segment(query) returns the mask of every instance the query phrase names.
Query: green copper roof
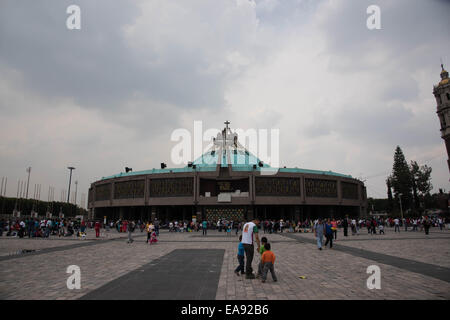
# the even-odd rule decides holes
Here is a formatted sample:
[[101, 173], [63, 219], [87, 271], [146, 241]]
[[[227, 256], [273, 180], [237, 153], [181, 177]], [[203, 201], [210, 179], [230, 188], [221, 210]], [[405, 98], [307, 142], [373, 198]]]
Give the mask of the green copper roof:
[[[226, 167], [230, 164], [233, 171], [240, 172], [257, 171], [266, 170], [271, 171], [276, 169], [264, 163], [262, 168], [258, 165], [260, 160], [245, 148], [237, 142], [237, 136], [230, 131], [228, 127], [229, 122], [227, 121], [227, 125], [222, 137], [218, 134], [217, 139], [214, 139], [214, 146], [208, 151], [204, 153], [192, 163], [196, 166], [195, 170], [191, 167], [156, 169], [125, 173], [121, 173], [107, 177], [103, 177], [102, 180], [129, 176], [168, 173], [187, 173], [196, 171], [199, 172], [215, 172], [218, 164], [222, 167]], [[279, 168], [278, 172], [312, 174], [336, 176], [341, 177], [352, 178], [351, 176], [328, 171], [312, 170], [296, 168]], [[257, 169], [252, 169], [255, 164]], [[228, 134], [225, 130], [229, 130]]]
[[[192, 169], [192, 167], [172, 168], [159, 169], [155, 169], [140, 171], [125, 173], [121, 173], [114, 175], [102, 178], [102, 180], [110, 179], [114, 178], [131, 176], [138, 175], [158, 174], [165, 173], [175, 173], [202, 172], [212, 172], [216, 170], [216, 165], [210, 165], [208, 166], [197, 166], [196, 170]], [[339, 177], [352, 178], [352, 176], [329, 171], [314, 170], [297, 168], [278, 168], [279, 172], [292, 173], [314, 174], [323, 175], [328, 175], [335, 176]], [[238, 172], [261, 171], [261, 168], [257, 166], [256, 169], [253, 169], [253, 164], [249, 165], [241, 165], [232, 165], [232, 170]], [[267, 164], [264, 168], [270, 168]]]

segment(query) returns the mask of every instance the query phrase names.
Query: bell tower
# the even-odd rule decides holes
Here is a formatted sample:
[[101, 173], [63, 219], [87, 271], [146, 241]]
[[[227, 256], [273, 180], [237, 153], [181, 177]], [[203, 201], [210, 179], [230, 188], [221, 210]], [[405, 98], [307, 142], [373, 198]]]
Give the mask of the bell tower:
[[436, 99], [437, 103], [437, 114], [439, 118], [441, 127], [441, 135], [442, 139], [444, 139], [446, 147], [448, 160], [447, 161], [450, 172], [450, 83], [449, 74], [444, 68], [443, 64], [440, 65], [442, 70], [440, 74], [442, 80], [436, 85], [434, 87], [433, 93]]

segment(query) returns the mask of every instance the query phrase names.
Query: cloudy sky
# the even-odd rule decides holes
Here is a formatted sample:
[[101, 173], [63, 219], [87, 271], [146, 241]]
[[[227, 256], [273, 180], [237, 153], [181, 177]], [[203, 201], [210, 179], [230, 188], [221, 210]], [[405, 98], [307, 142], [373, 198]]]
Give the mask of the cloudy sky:
[[[156, 168], [162, 161], [175, 168], [170, 159], [171, 149], [177, 144], [169, 139], [176, 128], [193, 129], [194, 120], [203, 121], [203, 128], [223, 128], [223, 120], [230, 119], [232, 128], [280, 129], [280, 161], [282, 166], [334, 171], [365, 179], [369, 197], [386, 197], [385, 178], [391, 172], [395, 147], [400, 144], [408, 161], [414, 160], [432, 167], [434, 192], [439, 188], [450, 189], [445, 147], [440, 135], [433, 88], [439, 81], [441, 59], [450, 69], [450, 1], [438, 0], [144, 0], [99, 1], [85, 0], [1, 0], [0, 6], [0, 177], [8, 177], [7, 196], [16, 195], [18, 180], [26, 180], [26, 167], [32, 166], [29, 195], [35, 183], [42, 184], [41, 199], [46, 200], [49, 185], [55, 187], [55, 199], [59, 201], [61, 189], [68, 189], [68, 165], [76, 167], [73, 179], [79, 181], [78, 195], [87, 193], [90, 183], [102, 177], [121, 172], [126, 165], [135, 171]], [[66, 9], [71, 3], [81, 7], [81, 30], [68, 30]], [[381, 30], [369, 30], [366, 25], [368, 6], [373, 4], [381, 7]]]

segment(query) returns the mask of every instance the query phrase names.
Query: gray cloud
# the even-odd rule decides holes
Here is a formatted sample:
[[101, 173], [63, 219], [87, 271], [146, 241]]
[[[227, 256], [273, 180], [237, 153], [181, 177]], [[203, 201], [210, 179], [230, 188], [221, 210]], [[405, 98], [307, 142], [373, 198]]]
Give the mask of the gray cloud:
[[[0, 142], [1, 176], [9, 176], [9, 194], [14, 194], [12, 184], [25, 177], [25, 167], [33, 165], [32, 180], [66, 189], [67, 165], [74, 163], [81, 188], [86, 192], [91, 181], [118, 172], [126, 165], [140, 170], [158, 167], [160, 162], [170, 163], [171, 131], [180, 127], [189, 128], [194, 120], [204, 120], [204, 128], [220, 127], [225, 119], [231, 120], [233, 128], [280, 128], [282, 165], [328, 170], [363, 176], [391, 170], [394, 148], [399, 143], [409, 158], [432, 159], [434, 186], [448, 188], [448, 172], [444, 158], [439, 158], [439, 153], [444, 153], [431, 86], [439, 81], [440, 58], [450, 65], [448, 1], [396, 0], [315, 1], [311, 0], [135, 1], [76, 1], [82, 10], [82, 31], [66, 30], [66, 9], [73, 1], [41, 1], [3, 0], [0, 5]], [[366, 28], [366, 7], [377, 3], [382, 9], [382, 30], [370, 31]], [[385, 189], [383, 178], [371, 184], [375, 196]]]

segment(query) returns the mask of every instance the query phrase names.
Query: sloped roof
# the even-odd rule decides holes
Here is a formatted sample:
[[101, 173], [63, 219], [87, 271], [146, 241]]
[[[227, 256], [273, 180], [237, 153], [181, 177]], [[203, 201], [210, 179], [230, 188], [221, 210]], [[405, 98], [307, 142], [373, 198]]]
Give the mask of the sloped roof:
[[[221, 167], [226, 167], [230, 164], [233, 171], [248, 171], [277, 170], [277, 168], [273, 168], [267, 164], [263, 163], [262, 169], [259, 165], [260, 160], [238, 142], [236, 133], [231, 132], [228, 126], [213, 139], [213, 144], [211, 148], [196, 159], [193, 163], [196, 167], [194, 170], [192, 166], [187, 166], [180, 168], [153, 169], [149, 170], [121, 173], [107, 177], [103, 177], [102, 180], [129, 176], [168, 173], [185, 173], [197, 171], [198, 172], [211, 172], [216, 171], [218, 165]], [[279, 172], [293, 173], [316, 174], [336, 176], [341, 177], [352, 178], [352, 176], [329, 171], [313, 170], [297, 168], [278, 168]], [[252, 167], [256, 165], [255, 169]]]

